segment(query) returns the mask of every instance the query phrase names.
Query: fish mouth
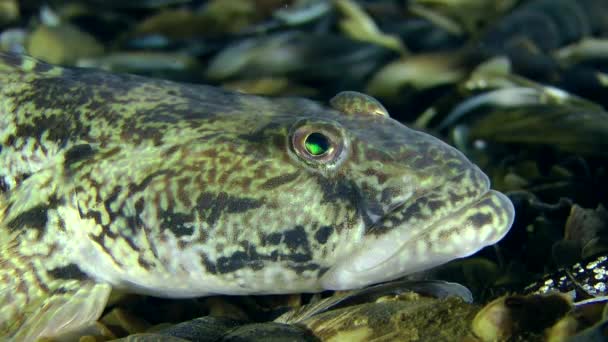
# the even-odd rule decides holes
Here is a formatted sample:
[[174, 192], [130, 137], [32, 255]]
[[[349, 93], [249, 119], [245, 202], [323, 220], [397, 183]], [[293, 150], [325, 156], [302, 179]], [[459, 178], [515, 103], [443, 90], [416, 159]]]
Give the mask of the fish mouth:
[[325, 289], [340, 290], [356, 288], [401, 277], [405, 275], [428, 269], [458, 258], [466, 257], [489, 245], [496, 243], [506, 235], [514, 220], [514, 206], [506, 195], [489, 188], [489, 180], [483, 172], [476, 167], [464, 177], [460, 175], [419, 197], [406, 201], [388, 213], [370, 228], [353, 252], [340, 260], [321, 277], [321, 284]]

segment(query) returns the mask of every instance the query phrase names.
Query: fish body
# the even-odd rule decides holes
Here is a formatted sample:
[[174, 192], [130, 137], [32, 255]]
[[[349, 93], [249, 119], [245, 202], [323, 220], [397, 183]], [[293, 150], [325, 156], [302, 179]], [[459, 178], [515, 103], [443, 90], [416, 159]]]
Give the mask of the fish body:
[[0, 54], [0, 280], [0, 336], [16, 340], [31, 340], [77, 330], [98, 319], [112, 288], [164, 297], [193, 297], [217, 294], [237, 295], [312, 292], [328, 289], [350, 289], [392, 279], [468, 255], [503, 238], [513, 222], [514, 209], [507, 197], [489, 188], [488, 177], [457, 150], [427, 134], [415, 131], [390, 118], [380, 103], [363, 94], [347, 91], [336, 96], [328, 107], [302, 98], [266, 98], [225, 91], [217, 88], [92, 70], [60, 68], [23, 56]]

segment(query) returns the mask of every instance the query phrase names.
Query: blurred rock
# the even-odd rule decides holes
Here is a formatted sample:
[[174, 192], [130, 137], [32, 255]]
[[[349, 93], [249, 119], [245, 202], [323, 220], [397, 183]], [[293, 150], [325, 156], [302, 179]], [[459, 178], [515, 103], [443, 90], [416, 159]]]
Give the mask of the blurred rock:
[[18, 20], [20, 16], [20, 12], [19, 5], [17, 0], [2, 0], [0, 3], [0, 27], [10, 24]]
[[26, 50], [32, 56], [51, 63], [66, 65], [74, 65], [78, 59], [99, 56], [104, 52], [104, 47], [96, 38], [72, 25], [68, 24], [61, 24], [58, 26], [38, 26], [30, 35]]

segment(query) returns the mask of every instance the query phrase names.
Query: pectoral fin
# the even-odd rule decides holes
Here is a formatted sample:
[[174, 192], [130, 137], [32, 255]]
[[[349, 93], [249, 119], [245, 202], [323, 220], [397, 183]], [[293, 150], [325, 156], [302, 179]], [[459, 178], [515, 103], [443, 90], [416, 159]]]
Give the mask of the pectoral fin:
[[[111, 289], [110, 285], [89, 282], [77, 285], [79, 288], [74, 292], [65, 293], [57, 292], [51, 294], [42, 300], [42, 305], [34, 309], [13, 336], [16, 341], [34, 341], [41, 337], [51, 337], [58, 336], [83, 330], [91, 326], [99, 317], [102, 313], [108, 299]], [[25, 311], [29, 311], [29, 306]]]
[[19, 341], [34, 341], [42, 337], [52, 337], [85, 329], [94, 323], [102, 313], [111, 291], [110, 284], [96, 283], [89, 279], [83, 279], [69, 278], [69, 273], [64, 274], [65, 278], [56, 277], [48, 270], [32, 268], [40, 263], [36, 260], [10, 254], [14, 249], [9, 247], [0, 251], [0, 278], [2, 282], [0, 286], [0, 340]]
[[[6, 219], [6, 202], [0, 197], [0, 341], [34, 341], [41, 337], [51, 337], [84, 329], [93, 324], [101, 314], [107, 302], [111, 289], [110, 285], [95, 282], [82, 273], [79, 268], [68, 260], [64, 250], [55, 244], [37, 238], [29, 224], [37, 220], [23, 218], [18, 229], [12, 229]], [[45, 215], [41, 212], [36, 213], [32, 215]]]

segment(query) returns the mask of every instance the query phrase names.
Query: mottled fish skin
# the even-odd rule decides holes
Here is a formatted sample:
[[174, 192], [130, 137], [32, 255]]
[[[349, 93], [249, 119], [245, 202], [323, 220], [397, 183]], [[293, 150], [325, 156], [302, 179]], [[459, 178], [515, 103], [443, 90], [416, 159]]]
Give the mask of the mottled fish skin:
[[[187, 85], [135, 76], [51, 66], [28, 57], [0, 54], [0, 325], [0, 336], [20, 336], [29, 324], [39, 324], [37, 336], [58, 334], [47, 327], [55, 323], [32, 323], [27, 317], [48, 318], [40, 307], [65, 308], [62, 314], [80, 316], [81, 305], [93, 321], [103, 308], [109, 286], [164, 297], [189, 297], [207, 295], [305, 292], [356, 287], [387, 280], [472, 253], [501, 239], [512, 225], [513, 207], [505, 196], [489, 189], [489, 179], [457, 150], [424, 133], [412, 130], [387, 116], [383, 107], [372, 98], [367, 106], [364, 95], [351, 92], [341, 94], [332, 102], [334, 109], [299, 98], [268, 99], [200, 85]], [[303, 139], [315, 131], [331, 138], [331, 152], [317, 158], [303, 155]], [[82, 293], [95, 293], [95, 304]]]

